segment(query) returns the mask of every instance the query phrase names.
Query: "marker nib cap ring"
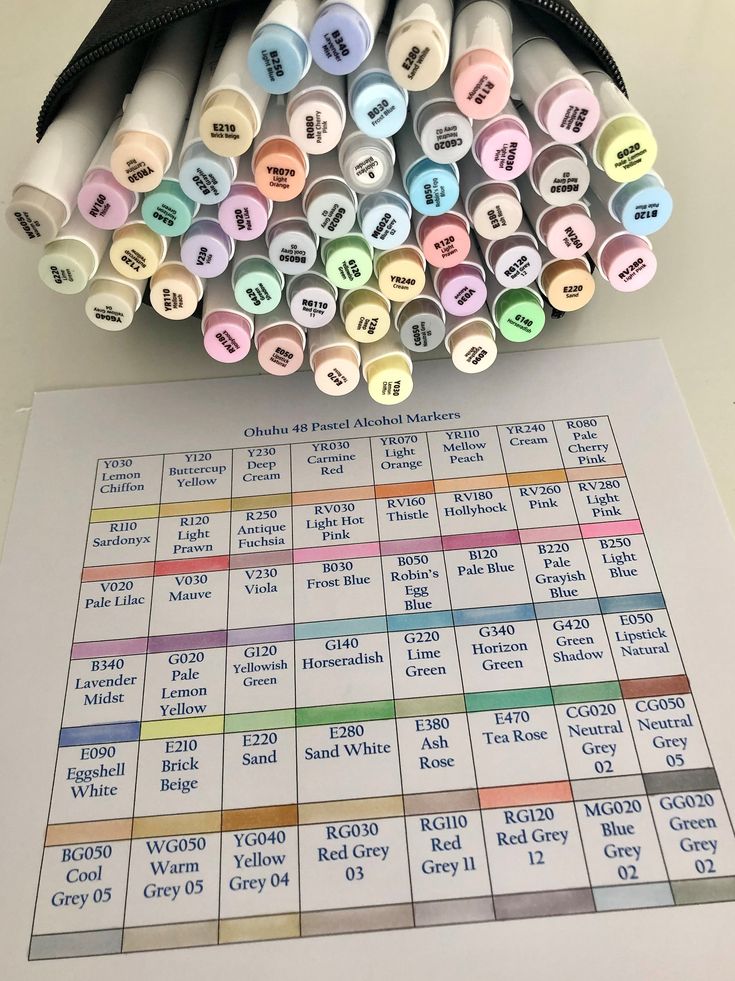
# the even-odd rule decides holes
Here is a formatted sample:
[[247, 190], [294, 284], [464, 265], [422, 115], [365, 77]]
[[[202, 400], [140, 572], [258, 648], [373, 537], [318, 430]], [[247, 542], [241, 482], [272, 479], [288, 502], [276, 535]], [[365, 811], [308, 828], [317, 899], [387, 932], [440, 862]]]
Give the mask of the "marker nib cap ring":
[[[114, 177], [123, 186], [139, 192], [154, 190], [160, 183], [169, 164], [169, 156], [165, 143], [159, 138], [149, 134], [132, 132], [124, 135], [121, 141], [111, 153], [110, 164]], [[130, 167], [130, 161], [135, 161], [135, 167]]]
[[134, 287], [113, 281], [101, 279], [91, 284], [85, 303], [85, 313], [90, 322], [94, 325], [108, 331], [117, 331], [125, 329], [131, 325], [136, 311], [139, 305], [139, 296]]
[[[412, 20], [401, 27], [392, 37], [386, 47], [386, 59], [392, 77], [403, 87], [410, 91], [424, 91], [437, 82], [446, 67], [448, 56], [448, 52], [444, 37], [429, 21]], [[403, 68], [404, 62], [413, 54], [416, 47], [421, 50], [415, 60], [411, 57], [410, 68]]]
[[367, 384], [369, 393], [372, 399], [380, 404], [389, 405], [397, 404], [404, 401], [411, 394], [413, 387], [413, 381], [411, 371], [404, 358], [399, 355], [393, 355], [378, 359], [366, 367]]
[[250, 350], [252, 330], [248, 328], [248, 323], [245, 318], [227, 311], [218, 311], [208, 316], [203, 335], [203, 342], [206, 352], [215, 360], [222, 363], [234, 363], [243, 360]]
[[67, 221], [69, 216], [63, 203], [47, 193], [36, 188], [25, 185], [17, 189], [5, 211], [7, 225], [18, 237], [24, 240], [47, 242], [56, 237], [59, 231]]
[[38, 271], [42, 282], [57, 293], [68, 295], [80, 293], [85, 289], [95, 270], [95, 260], [91, 249], [83, 243], [74, 239], [60, 239], [47, 244], [38, 264]]
[[[326, 72], [336, 75], [345, 75], [357, 69], [367, 57], [371, 47], [372, 39], [369, 25], [359, 11], [345, 3], [336, 3], [325, 7], [317, 16], [309, 36], [309, 45], [315, 62]], [[340, 35], [342, 42], [337, 49], [333, 38]]]
[[600, 165], [610, 179], [619, 183], [628, 183], [648, 173], [655, 164], [658, 148], [656, 140], [648, 124], [638, 117], [623, 117], [612, 121], [600, 131], [597, 146], [597, 155]]
[[232, 91], [222, 91], [215, 94], [207, 101], [200, 118], [199, 133], [201, 140], [210, 151], [218, 155], [227, 157], [240, 156], [250, 148], [255, 135], [252, 115], [246, 99], [239, 93]]
[[510, 341], [517, 342], [524, 342], [530, 340], [541, 332], [545, 323], [545, 312], [537, 297], [528, 290], [522, 288], [510, 290], [506, 293], [500, 295], [496, 303], [496, 318], [498, 327], [503, 337]]
[[356, 388], [360, 380], [359, 358], [354, 349], [347, 345], [340, 345], [314, 353], [312, 367], [316, 386], [322, 393], [333, 396], [338, 396], [348, 394]]
[[455, 100], [460, 111], [472, 119], [490, 119], [501, 111], [510, 99], [511, 76], [507, 65], [494, 53], [482, 50], [464, 54], [458, 62], [453, 73], [452, 88]]

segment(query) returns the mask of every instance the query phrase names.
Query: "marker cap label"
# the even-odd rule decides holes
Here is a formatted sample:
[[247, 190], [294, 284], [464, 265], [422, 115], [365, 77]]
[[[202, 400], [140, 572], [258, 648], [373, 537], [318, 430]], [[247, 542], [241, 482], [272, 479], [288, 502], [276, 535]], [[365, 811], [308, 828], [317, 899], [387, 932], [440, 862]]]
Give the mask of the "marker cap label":
[[539, 297], [529, 289], [509, 289], [499, 293], [493, 305], [493, 318], [503, 337], [512, 342], [524, 342], [533, 338], [543, 329], [545, 322], [545, 313]]
[[390, 304], [380, 291], [376, 280], [372, 280], [372, 288], [359, 288], [343, 294], [340, 303], [340, 312], [347, 334], [355, 340], [364, 343], [376, 342], [384, 337], [390, 329]]
[[178, 181], [164, 179], [158, 187], [144, 196], [141, 208], [141, 214], [149, 228], [161, 235], [168, 237], [177, 237], [185, 233], [191, 225], [193, 219], [200, 207], [185, 194]]
[[[323, 70], [335, 75], [345, 75], [357, 69], [369, 52], [373, 43], [373, 28], [362, 11], [348, 3], [323, 3], [309, 35], [309, 44], [314, 60]], [[375, 27], [380, 21], [386, 4], [373, 0], [368, 6], [379, 8]]]
[[255, 342], [260, 366], [270, 374], [281, 376], [291, 375], [303, 365], [305, 337], [302, 329], [290, 322], [272, 323], [261, 323], [259, 317], [256, 323]]
[[542, 259], [533, 236], [516, 234], [501, 240], [487, 243], [486, 256], [489, 268], [499, 283], [506, 288], [529, 286], [537, 280], [542, 268]]
[[327, 275], [330, 281], [339, 288], [350, 289], [365, 285], [372, 275], [372, 249], [362, 236], [349, 235], [335, 240], [323, 240], [321, 253]]
[[285, 94], [291, 91], [306, 73], [311, 59], [311, 54], [306, 40], [295, 31], [286, 26], [271, 23], [255, 30], [247, 56], [249, 68], [257, 84], [272, 94]]
[[77, 196], [77, 206], [80, 213], [88, 223], [100, 229], [113, 230], [124, 224], [138, 204], [139, 197], [137, 193], [121, 186], [108, 170], [100, 169], [89, 172]]
[[437, 81], [447, 66], [450, 50], [449, 41], [452, 29], [453, 7], [451, 0], [397, 0], [386, 47], [386, 57], [391, 74], [399, 84], [410, 91], [424, 91]]
[[423, 254], [416, 248], [407, 247], [379, 253], [375, 258], [375, 272], [380, 288], [385, 296], [392, 302], [404, 302], [418, 296], [425, 287], [425, 262]]
[[595, 281], [586, 259], [575, 259], [573, 260], [555, 260], [547, 262], [539, 278], [539, 285], [552, 307], [565, 312], [571, 312], [581, 309], [589, 303], [595, 293]]
[[166, 255], [167, 240], [154, 232], [141, 221], [124, 225], [113, 233], [109, 254], [110, 259], [117, 272], [129, 279], [140, 280], [151, 277], [156, 271]]
[[317, 236], [303, 219], [289, 219], [270, 225], [266, 232], [266, 239], [269, 257], [274, 266], [284, 275], [292, 275], [310, 270], [317, 258]]
[[532, 149], [527, 128], [510, 104], [505, 109], [502, 116], [491, 120], [476, 133], [473, 148], [475, 158], [488, 176], [499, 181], [514, 180], [528, 169], [532, 158]]
[[298, 197], [304, 189], [307, 172], [307, 165], [302, 153], [293, 141], [285, 138], [274, 138], [261, 144], [253, 155], [253, 171], [255, 183], [260, 191], [268, 198], [275, 201], [289, 201]]
[[196, 221], [181, 238], [180, 247], [181, 260], [188, 270], [205, 279], [218, 277], [225, 271], [234, 252], [234, 242], [224, 231], [214, 218], [204, 218]]
[[417, 223], [417, 236], [428, 263], [437, 268], [450, 268], [464, 261], [468, 256], [471, 246], [469, 224], [465, 218], [456, 212], [448, 212], [441, 216], [426, 216]]
[[452, 44], [453, 54], [451, 78], [455, 99], [460, 110], [473, 119], [488, 119], [497, 114], [508, 101], [513, 77], [512, 51], [511, 47], [512, 25], [509, 10], [506, 4], [487, 0], [487, 2], [460, 2], [456, 6]]
[[497, 348], [495, 342], [495, 331], [491, 323], [485, 318], [469, 319], [451, 327], [447, 334], [445, 343], [455, 367], [464, 373], [471, 374], [482, 372], [491, 366], [497, 357]]
[[194, 314], [203, 293], [201, 280], [179, 264], [165, 264], [152, 278], [150, 288], [150, 301], [153, 308], [166, 319], [177, 320], [186, 319]]
[[125, 329], [131, 325], [135, 313], [141, 304], [142, 293], [135, 290], [132, 284], [125, 284], [100, 277], [91, 281], [85, 302], [85, 315], [92, 324], [108, 331], [116, 331]]
[[229, 311], [220, 311], [216, 310], [203, 318], [203, 342], [205, 350], [215, 360], [222, 363], [233, 363], [243, 360], [250, 350], [253, 327], [252, 323], [244, 316], [239, 316]]
[[282, 277], [267, 259], [255, 256], [244, 259], [233, 268], [232, 280], [233, 291], [239, 306], [248, 313], [255, 314], [269, 313], [277, 307], [281, 300], [283, 285]]
[[455, 316], [472, 315], [482, 308], [487, 299], [487, 288], [483, 274], [476, 266], [467, 263], [463, 263], [450, 269], [441, 269], [436, 271], [434, 275], [434, 285], [443, 307], [450, 314]]

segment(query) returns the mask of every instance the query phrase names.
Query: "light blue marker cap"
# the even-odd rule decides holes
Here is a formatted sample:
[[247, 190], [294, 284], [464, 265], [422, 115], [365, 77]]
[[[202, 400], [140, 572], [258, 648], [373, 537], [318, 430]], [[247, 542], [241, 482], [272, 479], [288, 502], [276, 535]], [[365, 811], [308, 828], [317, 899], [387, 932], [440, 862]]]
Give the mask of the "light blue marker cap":
[[185, 233], [189, 228], [199, 206], [185, 194], [178, 181], [164, 179], [157, 188], [145, 194], [141, 207], [141, 214], [146, 224], [155, 232], [166, 237], [176, 237]]
[[358, 219], [363, 234], [376, 250], [385, 250], [400, 246], [405, 242], [411, 230], [410, 210], [404, 198], [388, 190], [367, 194], [361, 198], [358, 207]]
[[189, 198], [200, 204], [218, 204], [226, 198], [229, 193], [237, 168], [233, 159], [215, 154], [207, 148], [203, 142], [197, 140], [182, 155], [179, 166], [179, 181], [182, 188]]
[[398, 132], [406, 121], [408, 105], [408, 92], [398, 85], [387, 73], [377, 71], [365, 74], [355, 82], [350, 91], [349, 98], [350, 113], [357, 127], [364, 133], [384, 138], [388, 138]]
[[254, 79], [263, 89], [272, 94], [285, 94], [291, 91], [305, 75], [309, 67], [311, 59], [310, 49], [304, 38], [288, 27], [272, 23], [264, 25], [252, 39], [247, 57], [249, 69]]
[[413, 208], [423, 215], [441, 215], [452, 209], [458, 200], [460, 190], [458, 172], [455, 165], [439, 163], [423, 158], [410, 167], [404, 176], [405, 185]]
[[617, 218], [628, 232], [639, 235], [648, 236], [660, 230], [670, 219], [673, 209], [673, 198], [658, 175], [652, 171], [630, 183], [621, 185], [611, 198], [611, 208]]

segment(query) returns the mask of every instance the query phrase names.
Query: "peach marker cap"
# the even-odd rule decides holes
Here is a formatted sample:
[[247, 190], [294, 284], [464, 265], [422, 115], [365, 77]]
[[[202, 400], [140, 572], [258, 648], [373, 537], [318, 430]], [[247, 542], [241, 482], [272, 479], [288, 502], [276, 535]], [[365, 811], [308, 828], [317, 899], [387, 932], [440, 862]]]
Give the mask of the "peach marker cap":
[[270, 139], [259, 146], [253, 154], [252, 163], [255, 184], [264, 196], [274, 201], [291, 201], [302, 193], [306, 182], [307, 168], [304, 155], [292, 140], [283, 137]]

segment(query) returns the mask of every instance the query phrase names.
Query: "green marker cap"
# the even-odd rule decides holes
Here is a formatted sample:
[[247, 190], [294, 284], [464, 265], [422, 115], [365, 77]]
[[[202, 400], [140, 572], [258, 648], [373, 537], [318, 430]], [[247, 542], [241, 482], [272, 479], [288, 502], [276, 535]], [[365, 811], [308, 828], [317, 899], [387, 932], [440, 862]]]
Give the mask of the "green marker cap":
[[327, 276], [333, 285], [342, 289], [353, 289], [365, 285], [373, 274], [372, 247], [362, 235], [350, 234], [336, 239], [325, 240], [322, 249], [322, 258]]
[[494, 318], [503, 337], [512, 342], [523, 342], [531, 339], [541, 332], [545, 323], [545, 314], [542, 303], [536, 295], [528, 289], [516, 288], [507, 290], [499, 296], [495, 304]]
[[281, 301], [283, 280], [279, 273], [267, 259], [256, 257], [244, 258], [235, 268], [232, 277], [233, 292], [238, 305], [246, 312], [252, 314], [266, 314], [275, 309]]
[[163, 180], [157, 188], [145, 194], [141, 207], [141, 213], [144, 221], [155, 233], [168, 237], [180, 236], [189, 229], [198, 207], [183, 191], [178, 181]]

